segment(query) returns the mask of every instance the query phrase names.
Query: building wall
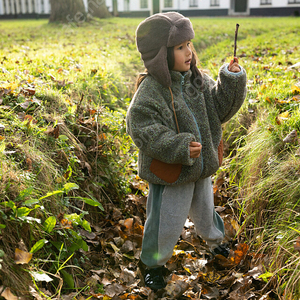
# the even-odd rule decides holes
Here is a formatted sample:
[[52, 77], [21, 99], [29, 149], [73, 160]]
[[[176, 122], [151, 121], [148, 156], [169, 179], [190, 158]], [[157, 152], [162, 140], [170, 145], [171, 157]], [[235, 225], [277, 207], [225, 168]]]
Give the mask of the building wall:
[[50, 13], [50, 5], [49, 0], [0, 0], [0, 15], [23, 15], [25, 16], [35, 14], [46, 14], [46, 15]]
[[261, 4], [261, 0], [251, 0], [249, 5], [250, 7], [250, 13], [248, 14], [255, 16], [283, 16], [300, 15], [300, 3], [298, 4], [293, 3], [291, 4], [287, 3], [290, 1], [286, 0], [272, 0], [271, 3], [273, 4], [267, 4], [263, 5]]
[[262, 5], [260, 4], [261, 0], [250, 0], [249, 6], [251, 9], [256, 8], [277, 8], [284, 7], [288, 8], [289, 7], [300, 6], [300, 4], [288, 4], [288, 0], [272, 0], [271, 3], [273, 4], [269, 5], [271, 4]]
[[[141, 0], [117, 0], [119, 16], [131, 16], [146, 17], [153, 13], [154, 2], [159, 1], [159, 11], [163, 12], [173, 10], [180, 12], [185, 15], [190, 16], [213, 16], [234, 15], [235, 13], [233, 8], [235, 1], [242, 1], [240, 0], [219, 0], [219, 6], [211, 6], [211, 0], [147, 0], [147, 8], [141, 8]], [[29, 17], [36, 14], [48, 16], [50, 13], [50, 0], [0, 0], [0, 16], [13, 17]], [[300, 14], [300, 4], [288, 4], [288, 0], [272, 0], [271, 4], [261, 5], [261, 0], [247, 0], [247, 11], [243, 14], [248, 15], [294, 15]], [[106, 4], [111, 13], [113, 9], [113, 0], [106, 0]], [[102, 0], [83, 0], [88, 12], [88, 2], [93, 1], [96, 3]], [[165, 7], [165, 1], [169, 1], [172, 5], [169, 7]], [[194, 3], [196, 5], [190, 5]]]

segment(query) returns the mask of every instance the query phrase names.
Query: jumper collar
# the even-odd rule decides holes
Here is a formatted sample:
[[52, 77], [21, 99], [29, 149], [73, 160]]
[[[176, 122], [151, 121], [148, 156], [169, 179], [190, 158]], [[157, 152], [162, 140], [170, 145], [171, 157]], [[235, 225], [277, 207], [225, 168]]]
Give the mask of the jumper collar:
[[183, 80], [185, 84], [190, 78], [192, 74], [191, 70], [187, 70], [189, 71], [183, 73], [176, 71], [170, 71], [170, 72], [172, 83], [182, 83]]

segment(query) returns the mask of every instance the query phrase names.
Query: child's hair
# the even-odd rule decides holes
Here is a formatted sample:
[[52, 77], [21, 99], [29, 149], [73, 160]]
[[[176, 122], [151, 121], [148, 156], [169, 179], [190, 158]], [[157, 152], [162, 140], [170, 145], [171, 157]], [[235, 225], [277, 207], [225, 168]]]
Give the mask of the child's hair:
[[[198, 88], [202, 89], [203, 86], [202, 73], [197, 67], [197, 63], [199, 62], [196, 52], [192, 43], [191, 42], [192, 58], [190, 66], [190, 67], [192, 74], [190, 79], [192, 84], [195, 86], [197, 85]], [[168, 47], [167, 50], [167, 57], [168, 67], [171, 71], [174, 67], [175, 62], [174, 55], [174, 47]], [[142, 82], [149, 74], [147, 69], [145, 69], [144, 73], [140, 73], [137, 78], [136, 80], [135, 87], [135, 91], [136, 91]]]

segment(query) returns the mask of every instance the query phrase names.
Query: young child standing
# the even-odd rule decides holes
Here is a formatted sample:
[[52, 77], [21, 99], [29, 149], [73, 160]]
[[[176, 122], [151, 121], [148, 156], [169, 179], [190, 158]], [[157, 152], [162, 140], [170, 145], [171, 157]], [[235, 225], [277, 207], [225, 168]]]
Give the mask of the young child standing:
[[138, 81], [138, 87], [127, 113], [127, 131], [139, 150], [138, 172], [141, 178], [149, 181], [149, 194], [147, 202], [147, 219], [145, 224], [140, 266], [142, 270], [145, 285], [155, 290], [165, 287], [163, 275], [164, 265], [169, 259], [178, 240], [187, 217], [191, 218], [199, 235], [205, 240], [212, 253], [228, 256], [230, 250], [222, 244], [224, 237], [224, 223], [214, 209], [211, 175], [217, 171], [220, 165], [220, 148], [222, 133], [221, 124], [227, 121], [239, 110], [246, 96], [246, 72], [238, 63], [236, 58], [229, 64], [223, 65], [220, 69], [218, 78], [216, 82], [196, 67], [196, 55], [190, 42], [194, 37], [194, 31], [189, 19], [176, 12], [154, 14], [139, 24], [136, 33], [137, 47], [146, 68], [146, 73], [142, 75]]

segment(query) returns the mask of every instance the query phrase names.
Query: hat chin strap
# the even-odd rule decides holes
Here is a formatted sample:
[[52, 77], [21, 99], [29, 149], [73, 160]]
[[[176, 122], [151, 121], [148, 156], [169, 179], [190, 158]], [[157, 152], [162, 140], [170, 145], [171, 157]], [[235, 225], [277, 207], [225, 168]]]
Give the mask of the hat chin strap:
[[174, 116], [177, 128], [178, 133], [180, 133], [178, 122], [176, 113], [174, 104], [174, 100], [172, 91], [170, 87], [168, 87], [171, 94], [172, 103], [173, 113], [174, 111]]

